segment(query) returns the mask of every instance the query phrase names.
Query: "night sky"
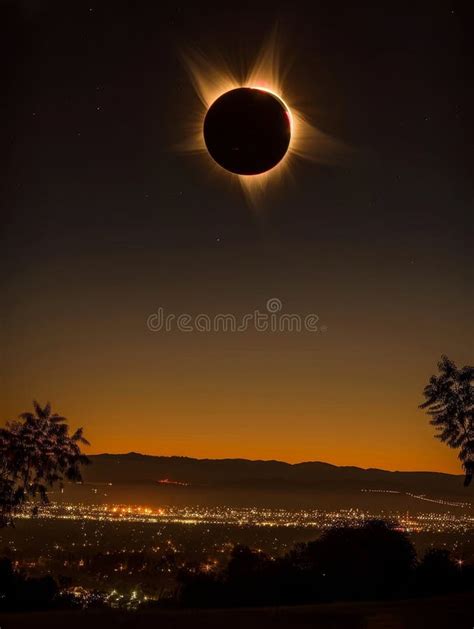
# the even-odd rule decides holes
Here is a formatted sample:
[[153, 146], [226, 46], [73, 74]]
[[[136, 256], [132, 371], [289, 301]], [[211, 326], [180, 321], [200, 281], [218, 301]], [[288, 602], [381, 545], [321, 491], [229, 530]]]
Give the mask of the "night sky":
[[[66, 2], [41, 1], [1, 2], [2, 57], [8, 61], [3, 107], [2, 144], [9, 154], [0, 192], [4, 214], [1, 231], [2, 356], [0, 420], [11, 419], [36, 400], [49, 401], [76, 426], [83, 425], [93, 452], [139, 451], [151, 454], [323, 461], [394, 469], [428, 469], [459, 472], [456, 453], [434, 440], [426, 416], [418, 407], [424, 386], [442, 352], [461, 364], [472, 363], [472, 286], [473, 128], [472, 37], [467, 18], [454, 3], [378, 3], [326, 2], [250, 3]], [[287, 181], [268, 188], [260, 207], [250, 205], [240, 190], [203, 155], [186, 155], [175, 149], [186, 136], [186, 122], [200, 106], [180, 54], [182, 50], [201, 50], [211, 58], [225, 58], [236, 71], [249, 66], [276, 23], [279, 27], [287, 93], [316, 127], [348, 146], [348, 157], [330, 166], [298, 159]], [[146, 328], [147, 316], [161, 307], [171, 313], [246, 313], [264, 309], [268, 298], [280, 298], [287, 312], [318, 314], [325, 333], [153, 333]]]

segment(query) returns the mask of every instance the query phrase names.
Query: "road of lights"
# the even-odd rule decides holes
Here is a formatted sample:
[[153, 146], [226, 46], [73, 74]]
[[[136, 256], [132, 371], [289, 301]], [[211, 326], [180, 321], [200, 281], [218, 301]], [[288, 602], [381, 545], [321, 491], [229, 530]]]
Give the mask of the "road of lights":
[[90, 505], [82, 503], [52, 503], [40, 509], [37, 517], [26, 513], [19, 514], [21, 518], [30, 518], [108, 522], [133, 522], [153, 524], [210, 525], [220, 525], [244, 527], [287, 527], [310, 528], [323, 530], [336, 526], [360, 526], [370, 519], [385, 519], [399, 529], [408, 532], [463, 532], [474, 530], [474, 516], [466, 513], [413, 513], [390, 511], [373, 512], [356, 508], [352, 508], [329, 511], [313, 509], [297, 510], [251, 507], [244, 508], [197, 506], [152, 508], [139, 506], [119, 505]]

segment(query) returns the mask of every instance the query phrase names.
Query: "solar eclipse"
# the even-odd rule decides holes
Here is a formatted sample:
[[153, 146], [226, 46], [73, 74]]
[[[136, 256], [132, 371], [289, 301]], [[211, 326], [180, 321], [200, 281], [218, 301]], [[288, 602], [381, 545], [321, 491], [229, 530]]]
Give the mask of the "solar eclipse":
[[258, 88], [240, 87], [229, 91], [221, 95], [209, 108], [205, 117], [203, 129], [205, 144], [212, 158], [226, 170], [239, 175], [257, 175], [268, 171], [277, 165], [284, 157], [289, 147], [291, 135], [291, 122], [290, 113], [284, 102], [270, 91]]
[[[260, 53], [242, 76], [221, 57], [212, 58], [191, 50], [182, 56], [200, 105], [189, 106], [189, 130], [187, 139], [180, 145], [180, 150], [206, 155], [209, 172], [239, 183], [251, 204], [259, 204], [269, 186], [286, 179], [293, 171], [298, 160], [308, 160], [322, 164], [336, 163], [346, 150], [342, 144], [314, 126], [292, 97], [293, 90], [283, 80], [289, 75], [288, 68], [282, 68], [280, 48], [274, 33], [264, 44]], [[297, 89], [299, 95], [305, 97], [303, 89]]]

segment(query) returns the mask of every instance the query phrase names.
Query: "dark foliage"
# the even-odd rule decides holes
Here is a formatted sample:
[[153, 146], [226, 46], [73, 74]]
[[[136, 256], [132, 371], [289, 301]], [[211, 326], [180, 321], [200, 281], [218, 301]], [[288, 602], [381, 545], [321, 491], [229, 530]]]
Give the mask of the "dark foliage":
[[58, 586], [52, 577], [48, 575], [40, 578], [30, 578], [22, 573], [14, 572], [10, 559], [0, 559], [0, 609], [7, 610], [24, 610], [50, 608], [54, 605], [58, 592]]
[[380, 521], [371, 521], [361, 528], [335, 528], [325, 533], [316, 541], [298, 545], [282, 558], [274, 559], [263, 553], [239, 545], [234, 548], [227, 566], [221, 573], [208, 573], [193, 565], [180, 573], [179, 604], [188, 607], [206, 607], [286, 605], [345, 600], [375, 600], [420, 595], [436, 594], [470, 588], [474, 586], [474, 575], [472, 569], [454, 562], [446, 551], [431, 550], [417, 563], [414, 547], [404, 533], [397, 531]]
[[5, 428], [0, 429], [0, 527], [11, 524], [16, 512], [30, 501], [34, 511], [37, 504], [47, 503], [47, 489], [55, 484], [64, 480], [76, 481], [81, 480], [80, 466], [89, 462], [87, 458], [81, 453], [80, 444], [87, 444], [81, 428], [71, 435], [65, 418], [52, 412], [49, 402], [43, 407], [33, 401], [34, 413], [28, 412], [22, 413], [17, 421], [9, 422]]
[[438, 364], [439, 375], [433, 375], [424, 390], [425, 402], [421, 403], [420, 408], [426, 409], [431, 418], [430, 422], [438, 432], [435, 436], [452, 448], [459, 449], [459, 456], [466, 475], [464, 485], [469, 485], [472, 479], [474, 471], [474, 367], [466, 366], [458, 369], [453, 361], [449, 360], [446, 356], [443, 356]]
[[312, 574], [313, 579], [318, 582], [321, 595], [326, 599], [340, 598], [349, 599], [372, 598], [384, 598], [401, 593], [410, 576], [416, 560], [416, 554], [413, 546], [404, 533], [389, 528], [383, 521], [372, 521], [357, 529], [345, 527], [332, 529], [323, 535], [319, 540], [303, 545], [295, 551], [293, 560], [298, 566]]
[[462, 577], [461, 565], [452, 559], [449, 551], [445, 549], [430, 549], [424, 556], [417, 568], [416, 581], [421, 592], [431, 594], [440, 594], [450, 592], [460, 588]]

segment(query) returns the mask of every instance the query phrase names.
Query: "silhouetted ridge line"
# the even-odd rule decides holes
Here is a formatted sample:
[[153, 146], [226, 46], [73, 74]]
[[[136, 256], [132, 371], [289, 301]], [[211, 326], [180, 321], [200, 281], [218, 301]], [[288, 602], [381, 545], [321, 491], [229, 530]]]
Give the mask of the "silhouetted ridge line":
[[272, 490], [281, 490], [298, 488], [302, 490], [339, 491], [383, 490], [429, 494], [434, 492], [438, 495], [458, 493], [469, 500], [470, 495], [462, 491], [462, 476], [428, 471], [390, 471], [373, 468], [366, 469], [353, 466], [338, 466], [318, 461], [293, 464], [274, 460], [220, 459], [201, 459], [173, 456], [169, 457], [148, 455], [132, 452], [124, 454], [102, 454], [90, 456], [92, 464], [85, 472], [85, 480], [89, 482], [136, 483], [155, 483], [164, 479], [185, 483], [190, 486], [210, 487], [249, 488]]

